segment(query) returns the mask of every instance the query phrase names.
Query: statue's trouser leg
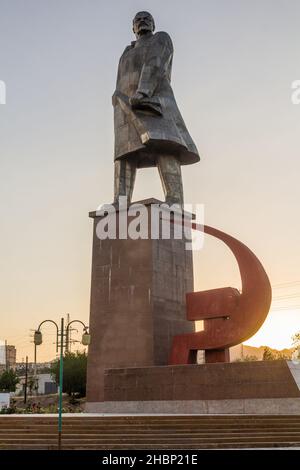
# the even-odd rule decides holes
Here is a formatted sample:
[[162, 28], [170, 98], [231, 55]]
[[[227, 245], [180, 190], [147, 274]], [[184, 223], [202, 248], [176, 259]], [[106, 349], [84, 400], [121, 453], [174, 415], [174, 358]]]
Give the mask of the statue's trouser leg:
[[119, 196], [127, 196], [128, 203], [131, 202], [134, 186], [136, 174], [136, 162], [133, 160], [126, 159], [123, 159], [115, 161], [114, 190], [114, 201], [118, 203]]
[[169, 205], [175, 203], [182, 205], [183, 203], [183, 190], [180, 161], [176, 157], [168, 155], [159, 155], [157, 158], [157, 165], [162, 183], [166, 201]]

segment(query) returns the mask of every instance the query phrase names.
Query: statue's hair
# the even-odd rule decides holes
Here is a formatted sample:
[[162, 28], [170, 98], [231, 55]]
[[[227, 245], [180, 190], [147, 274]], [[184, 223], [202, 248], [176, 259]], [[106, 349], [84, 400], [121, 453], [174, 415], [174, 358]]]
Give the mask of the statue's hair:
[[140, 12], [136, 13], [135, 17], [133, 19], [133, 32], [134, 30], [134, 23], [136, 16], [142, 13], [146, 13], [147, 15], [151, 17], [153, 25], [153, 32], [155, 29], [155, 22], [153, 16], [147, 11], [138, 11]]

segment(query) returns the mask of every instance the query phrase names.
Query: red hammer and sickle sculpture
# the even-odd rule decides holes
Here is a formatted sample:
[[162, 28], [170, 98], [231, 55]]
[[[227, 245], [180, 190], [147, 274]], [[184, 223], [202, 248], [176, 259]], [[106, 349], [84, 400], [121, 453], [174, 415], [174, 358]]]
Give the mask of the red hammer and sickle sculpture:
[[187, 293], [186, 297], [187, 305], [187, 319], [191, 321], [204, 320], [204, 329], [198, 332], [179, 335], [174, 337], [169, 361], [170, 365], [196, 363], [197, 350], [205, 350], [205, 362], [229, 362], [229, 347], [242, 343], [256, 333], [264, 322], [269, 311], [272, 295], [271, 286], [267, 275], [261, 263], [251, 250], [238, 240], [223, 232], [209, 226], [192, 223], [192, 229], [202, 231], [223, 241], [230, 249], [237, 260], [242, 282], [242, 292], [230, 287], [199, 292]]

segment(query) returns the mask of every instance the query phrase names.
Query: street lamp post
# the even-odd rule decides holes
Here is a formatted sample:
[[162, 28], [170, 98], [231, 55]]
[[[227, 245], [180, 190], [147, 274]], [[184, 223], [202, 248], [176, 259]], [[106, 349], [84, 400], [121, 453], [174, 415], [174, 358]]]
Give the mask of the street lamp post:
[[58, 448], [60, 451], [61, 447], [61, 443], [62, 425], [62, 404], [63, 382], [63, 347], [64, 325], [64, 318], [61, 318], [61, 322], [60, 341], [60, 352], [59, 373], [59, 405], [58, 434]]
[[59, 373], [59, 405], [58, 410], [59, 414], [58, 419], [58, 449], [61, 449], [62, 423], [62, 404], [63, 382], [63, 366], [64, 344], [64, 336], [67, 340], [69, 333], [69, 328], [72, 323], [76, 322], [80, 323], [83, 327], [82, 344], [88, 347], [91, 338], [88, 332], [88, 328], [82, 321], [78, 320], [74, 320], [68, 323], [64, 329], [64, 318], [61, 318], [61, 324], [60, 331], [56, 322], [52, 320], [45, 320], [41, 322], [37, 330], [36, 329], [34, 334], [35, 356], [35, 376], [36, 374], [36, 347], [42, 344], [42, 334], [40, 330], [41, 326], [46, 322], [50, 322], [54, 324], [57, 330], [56, 351], [58, 351], [59, 337], [60, 339], [60, 350]]

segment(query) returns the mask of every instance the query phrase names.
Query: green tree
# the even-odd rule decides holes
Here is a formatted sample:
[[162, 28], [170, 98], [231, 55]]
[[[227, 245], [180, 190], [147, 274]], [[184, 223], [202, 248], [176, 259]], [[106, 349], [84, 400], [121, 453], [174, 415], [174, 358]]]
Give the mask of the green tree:
[[294, 349], [293, 356], [295, 358], [300, 359], [300, 331], [293, 335], [292, 337]]
[[37, 391], [38, 389], [38, 382], [37, 378], [32, 376], [33, 377], [29, 377], [28, 382], [29, 393], [32, 394], [34, 390]]
[[[80, 396], [85, 396], [86, 392], [86, 382], [87, 360], [87, 356], [85, 352], [81, 352], [77, 351], [76, 353], [67, 352], [64, 357], [63, 362], [63, 392], [68, 393], [70, 396], [76, 394]], [[58, 359], [52, 363], [51, 369], [51, 373], [53, 377], [57, 384], [59, 384], [59, 359]]]
[[257, 361], [259, 360], [257, 356], [253, 355], [247, 355], [242, 358], [237, 359], [233, 362], [246, 362]]
[[300, 349], [300, 331], [298, 332], [294, 335], [292, 337], [293, 342], [293, 346], [298, 349]]
[[276, 359], [285, 360], [290, 360], [291, 358], [291, 354], [281, 353], [283, 352], [278, 352], [277, 355]]
[[281, 360], [290, 360], [291, 358], [291, 353], [290, 353], [286, 350], [280, 351], [274, 350], [267, 346], [264, 348], [263, 359], [264, 361]]
[[266, 346], [264, 349], [263, 357], [263, 361], [269, 361], [276, 360], [277, 358], [275, 353], [270, 348]]
[[16, 373], [11, 369], [6, 371], [5, 371], [1, 374], [0, 379], [0, 391], [9, 392], [15, 392], [16, 388], [16, 386], [19, 382], [19, 378], [18, 378]]

